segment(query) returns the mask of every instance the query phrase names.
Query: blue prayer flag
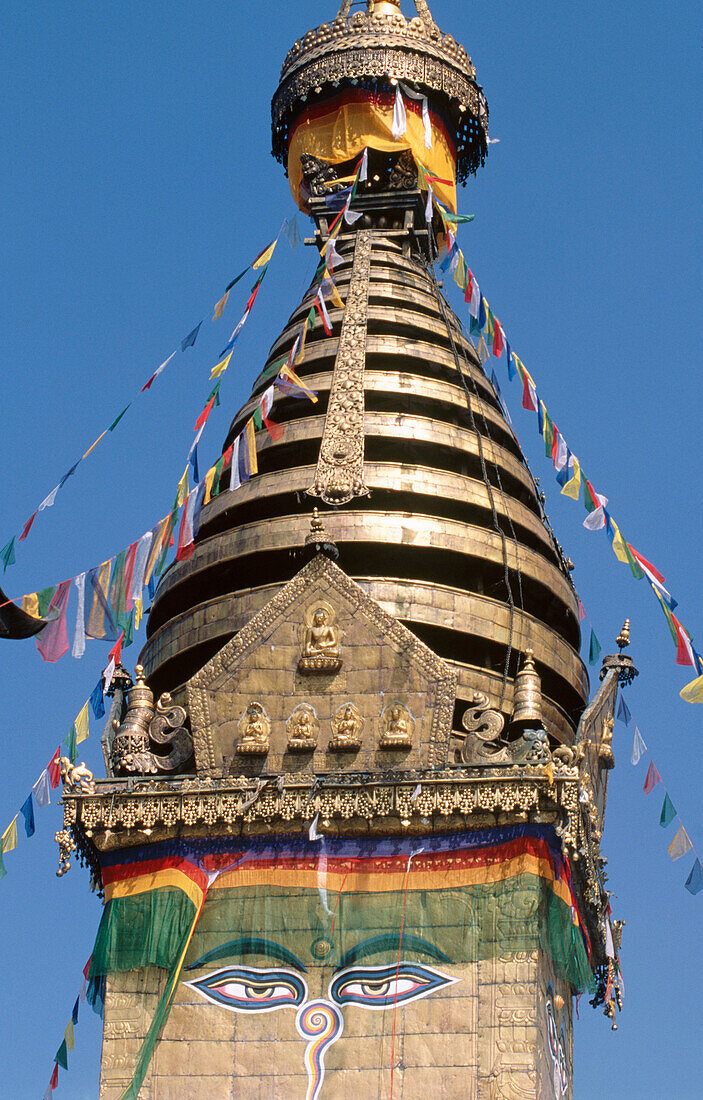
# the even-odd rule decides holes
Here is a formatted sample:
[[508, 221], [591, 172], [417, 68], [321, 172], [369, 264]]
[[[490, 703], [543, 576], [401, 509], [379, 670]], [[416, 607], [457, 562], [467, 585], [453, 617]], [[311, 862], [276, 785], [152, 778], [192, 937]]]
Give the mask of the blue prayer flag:
[[625, 725], [629, 725], [631, 718], [631, 714], [622, 694], [623, 693], [619, 693], [619, 697], [618, 706], [616, 714], [617, 719], [623, 721]]
[[25, 831], [28, 838], [34, 835], [35, 831], [35, 824], [32, 795], [30, 791], [30, 793], [20, 810], [25, 822]]
[[72, 1012], [72, 1022], [74, 1026], [78, 1023], [79, 1011], [79, 1007], [80, 997], [77, 997]]
[[698, 858], [696, 858], [690, 872], [685, 884], [685, 888], [694, 896], [703, 889], [703, 868]]
[[100, 678], [93, 691], [90, 697], [90, 702], [95, 718], [98, 719], [105, 715], [105, 710], [103, 694], [103, 683], [102, 678]]
[[81, 460], [78, 461], [62, 478], [59, 484], [59, 488], [63, 486], [68, 479], [75, 471]]
[[181, 341], [181, 350], [184, 351], [189, 347], [195, 344], [202, 322], [202, 321]]
[[189, 462], [193, 471], [193, 479], [196, 484], [200, 481], [198, 463], [197, 444], [193, 449], [189, 457]]

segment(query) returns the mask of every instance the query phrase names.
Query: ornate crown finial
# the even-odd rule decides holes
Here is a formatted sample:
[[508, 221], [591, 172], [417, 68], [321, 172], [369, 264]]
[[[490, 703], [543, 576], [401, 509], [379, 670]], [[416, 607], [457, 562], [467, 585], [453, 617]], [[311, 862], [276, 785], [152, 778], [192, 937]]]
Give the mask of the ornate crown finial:
[[616, 639], [616, 644], [621, 652], [625, 648], [630, 645], [630, 620], [626, 619], [620, 633]]

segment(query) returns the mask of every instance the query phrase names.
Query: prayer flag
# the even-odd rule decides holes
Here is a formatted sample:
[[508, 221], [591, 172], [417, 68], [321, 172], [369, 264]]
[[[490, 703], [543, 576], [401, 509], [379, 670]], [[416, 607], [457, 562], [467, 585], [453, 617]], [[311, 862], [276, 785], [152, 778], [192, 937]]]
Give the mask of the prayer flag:
[[534, 383], [529, 374], [525, 370], [524, 378], [522, 406], [529, 411], [536, 412], [538, 407], [538, 397]]
[[499, 321], [496, 318], [495, 325], [493, 343], [493, 353], [495, 357], [500, 357], [504, 349], [505, 344], [505, 340], [503, 331]]
[[653, 790], [657, 783], [661, 781], [661, 778], [653, 762], [651, 760], [646, 776], [643, 790], [647, 795]]
[[124, 635], [123, 644], [124, 648], [128, 648], [133, 643], [134, 623], [134, 608], [128, 612], [123, 613], [117, 616], [117, 623], [121, 631]]
[[50, 1089], [55, 1090], [58, 1083], [58, 1064], [55, 1064], [50, 1081]]
[[646, 752], [647, 747], [643, 739], [637, 726], [636, 725], [633, 739], [633, 743], [631, 753], [631, 763], [634, 767], [638, 764], [642, 756]]
[[577, 596], [578, 613], [579, 621], [583, 621], [587, 614], [581, 599]]
[[652, 586], [656, 588], [659, 593], [672, 611], [678, 606], [677, 602], [666, 589], [664, 576], [628, 542], [627, 546], [630, 551]]
[[20, 812], [24, 819], [26, 836], [29, 838], [33, 836], [35, 832], [35, 822], [32, 795], [31, 791], [27, 798], [21, 807]]
[[249, 305], [233, 331], [227, 344], [220, 354], [224, 357], [232, 349], [242, 329], [248, 318], [250, 311]]
[[69, 647], [66, 619], [69, 597], [73, 579], [62, 582], [59, 586], [49, 608], [49, 612], [53, 611], [57, 613], [37, 635], [37, 647], [43, 659], [49, 662], [54, 662], [60, 659], [67, 651]]
[[247, 450], [247, 460], [249, 476], [255, 476], [258, 472], [258, 468], [256, 450], [254, 425], [251, 417], [245, 427], [245, 431]]
[[24, 541], [27, 537], [35, 520], [37, 515], [38, 508], [30, 517], [26, 522], [20, 535], [18, 541]]
[[250, 297], [247, 302], [245, 310], [245, 320], [252, 308], [261, 285], [261, 283], [268, 269], [269, 268], [264, 268], [259, 278], [253, 287]]
[[181, 341], [181, 348], [182, 352], [195, 344], [202, 322], [201, 320], [196, 327]]
[[250, 266], [248, 266], [240, 272], [225, 288], [226, 292], [229, 292], [247, 273], [250, 269]]
[[283, 232], [292, 250], [296, 250], [301, 240], [300, 234], [298, 226], [297, 216], [294, 214], [292, 218], [287, 219]]
[[465, 293], [465, 300], [467, 301], [470, 315], [474, 318], [478, 318], [479, 308], [481, 297], [480, 288], [478, 282], [470, 269], [467, 268], [467, 273], [468, 281]]
[[178, 484], [174, 507], [180, 507], [184, 502], [188, 494], [188, 483], [189, 465], [187, 465]]
[[695, 656], [690, 637], [685, 629], [675, 616], [672, 613], [671, 618], [674, 624], [677, 640], [677, 650], [676, 663], [682, 665], [690, 665], [696, 668], [696, 663]]
[[14, 547], [15, 545], [15, 537], [13, 536], [9, 542], [0, 551], [0, 560], [3, 565], [3, 572], [6, 572], [7, 568], [16, 562]]
[[403, 94], [416, 101], [421, 103], [424, 132], [425, 147], [432, 150], [432, 130], [428, 102], [428, 97], [420, 92], [416, 91], [406, 84], [399, 84], [398, 87], [402, 89]]
[[65, 1030], [65, 1039], [67, 1052], [71, 1053], [74, 1049], [74, 1038], [73, 1021], [70, 1020]]
[[328, 336], [332, 336], [332, 329], [331, 324], [322, 293], [321, 289], [318, 289], [314, 304], [317, 309], [323, 324], [323, 328]]
[[664, 827], [668, 827], [677, 815], [675, 808], [669, 797], [668, 793], [666, 793], [664, 799], [660, 816], [660, 826]]
[[139, 541], [134, 541], [127, 550], [125, 560], [122, 599], [124, 611], [128, 612], [132, 610], [134, 606], [133, 585], [134, 572]]
[[79, 1017], [79, 1011], [80, 997], [77, 997], [73, 1007], [72, 1014], [72, 1021], [74, 1025], [77, 1025]]
[[[112, 423], [107, 430], [111, 432], [115, 429], [128, 410], [131, 404], [131, 401], [122, 411]], [[161, 369], [163, 369], [163, 365], [156, 373], [158, 374]], [[175, 352], [172, 354], [175, 355]]]
[[631, 718], [631, 714], [627, 705], [621, 692], [620, 691], [618, 699], [618, 705], [616, 714], [616, 718], [621, 721], [623, 721], [626, 726], [630, 724]]
[[614, 552], [619, 561], [629, 565], [633, 576], [637, 579], [641, 579], [644, 575], [642, 570], [631, 553], [628, 546], [617, 525], [610, 515], [607, 510], [604, 510], [606, 531]]
[[694, 896], [703, 889], [703, 868], [697, 856], [685, 884], [685, 888]]
[[66, 750], [66, 755], [70, 759], [71, 763], [75, 764], [77, 759], [76, 731], [74, 726], [72, 726], [62, 743]]
[[90, 702], [95, 718], [99, 719], [105, 715], [104, 698], [103, 683], [101, 678], [96, 685], [90, 697]]
[[2, 856], [2, 853], [0, 849], [0, 881], [4, 878], [7, 873]]
[[278, 239], [277, 237], [273, 242], [264, 249], [257, 257], [251, 265], [254, 270], [258, 269], [269, 263], [275, 249]]
[[399, 85], [396, 85], [392, 125], [391, 130], [393, 138], [397, 140], [406, 133], [407, 123], [407, 119], [405, 107], [402, 96], [401, 90]]
[[222, 317], [230, 292], [228, 289], [221, 299], [216, 304], [214, 308], [213, 321], [221, 317]]
[[226, 371], [233, 353], [230, 351], [225, 358], [219, 361], [212, 369], [210, 373], [210, 378], [211, 380], [219, 377]]
[[108, 560], [88, 573], [88, 579], [93, 589], [93, 599], [85, 631], [87, 637], [112, 640], [116, 637], [117, 631], [112, 609], [109, 600], [110, 576], [112, 564], [112, 560]]
[[692, 844], [682, 824], [678, 830], [669, 846], [668, 851], [670, 858], [674, 861], [680, 858], [692, 849]]
[[589, 648], [589, 665], [593, 667], [598, 661], [602, 650], [594, 631], [591, 628]]
[[76, 717], [74, 724], [76, 732], [76, 740], [78, 745], [89, 737], [89, 703], [87, 700]]
[[[142, 393], [150, 389], [151, 386], [154, 381], [162, 372], [175, 355], [177, 351], [174, 351], [165, 361], [164, 360], [140, 390]], [[112, 431], [113, 429], [127, 410], [125, 409], [114, 423], [109, 430]], [[182, 350], [186, 350], [184, 346]], [[196, 334], [197, 336], [197, 330], [195, 330]]]
[[269, 419], [269, 415], [273, 406], [274, 394], [274, 385], [272, 384], [267, 389], [262, 396], [260, 404], [264, 426], [274, 442], [280, 441], [284, 434], [284, 428], [280, 424], [276, 423]]
[[64, 1038], [55, 1056], [54, 1062], [55, 1061], [57, 1070], [59, 1065], [66, 1070], [68, 1069], [67, 1052], [67, 1046], [65, 1038]]
[[17, 847], [18, 840], [17, 831], [17, 813], [2, 835], [2, 840], [1, 845], [3, 855], [13, 850]]
[[216, 402], [217, 395], [213, 395], [207, 403], [196, 421], [194, 430], [197, 432], [202, 430]]
[[200, 482], [199, 471], [197, 445], [198, 442], [203, 429], [201, 428], [192, 446], [189, 455], [189, 460], [193, 473], [193, 479], [196, 485]]
[[703, 674], [690, 682], [682, 688], [679, 694], [682, 699], [689, 703], [703, 703]]
[[[206, 484], [204, 479], [198, 486], [196, 490], [196, 498], [193, 511], [192, 523], [193, 535], [194, 540], [198, 537], [200, 524], [200, 518], [205, 494]], [[234, 471], [234, 463], [232, 468]]]
[[365, 182], [368, 178], [368, 147], [364, 149], [358, 172], [358, 176], [359, 182]]
[[[231, 464], [230, 479], [230, 491], [234, 491], [240, 487], [241, 483], [239, 472], [239, 462], [240, 436], [238, 436], [233, 443], [233, 448]], [[199, 522], [199, 511], [196, 507], [198, 514], [198, 524]], [[196, 522], [194, 518], [194, 530]]]
[[49, 775], [48, 770], [45, 768], [31, 789], [38, 807], [42, 808], [50, 804], [50, 798]]
[[177, 544], [176, 559], [180, 561], [189, 559], [192, 555], [194, 551], [193, 518], [193, 512], [197, 498], [198, 492], [198, 488], [192, 490], [188, 498], [185, 508], [183, 509]]
[[570, 464], [572, 472], [569, 480], [566, 480], [561, 491], [562, 495], [566, 495], [575, 500], [579, 499], [581, 484], [581, 473], [579, 461], [573, 454], [570, 460]]
[[72, 656], [77, 659], [81, 658], [84, 654], [85, 650], [85, 583], [86, 573], [81, 573], [76, 577], [74, 582], [77, 596], [77, 601]]
[[40, 591], [36, 594], [37, 604], [37, 611], [38, 617], [44, 618], [57, 590], [56, 586], [51, 586]]
[[[57, 492], [60, 486], [57, 486], [47, 498], [43, 501], [38, 510], [42, 511], [45, 507], [49, 507], [53, 506]], [[84, 454], [81, 459], [82, 462], [91, 453], [110, 429], [105, 429], [97, 438]]]
[[114, 612], [118, 614], [125, 610], [124, 604], [125, 598], [125, 573], [126, 550], [122, 550], [114, 560], [114, 565], [109, 593], [109, 602]]

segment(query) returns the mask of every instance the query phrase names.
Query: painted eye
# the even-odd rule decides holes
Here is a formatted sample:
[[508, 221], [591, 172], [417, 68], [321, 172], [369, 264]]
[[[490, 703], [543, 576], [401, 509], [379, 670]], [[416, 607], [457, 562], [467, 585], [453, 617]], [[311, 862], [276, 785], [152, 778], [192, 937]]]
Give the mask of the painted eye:
[[195, 989], [208, 1000], [234, 1011], [244, 1012], [259, 1011], [270, 1011], [282, 1007], [299, 1005], [308, 997], [306, 984], [300, 976], [291, 971], [281, 970], [258, 970], [250, 968], [235, 968], [229, 967], [212, 972], [202, 978], [184, 983]]
[[353, 967], [338, 974], [329, 986], [329, 997], [338, 1004], [352, 1004], [371, 1009], [381, 1009], [415, 1000], [458, 980], [433, 969], [415, 963], [405, 962], [399, 966], [373, 967]]

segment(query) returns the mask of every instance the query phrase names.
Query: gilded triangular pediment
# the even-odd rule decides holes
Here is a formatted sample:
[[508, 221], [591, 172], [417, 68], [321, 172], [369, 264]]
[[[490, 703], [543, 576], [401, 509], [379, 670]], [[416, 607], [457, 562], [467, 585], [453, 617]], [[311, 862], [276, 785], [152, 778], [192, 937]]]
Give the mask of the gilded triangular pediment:
[[456, 687], [455, 676], [449, 666], [368, 595], [325, 555], [319, 553], [218, 653], [186, 684], [198, 774], [213, 776], [313, 772], [317, 774], [438, 768], [446, 764]]

